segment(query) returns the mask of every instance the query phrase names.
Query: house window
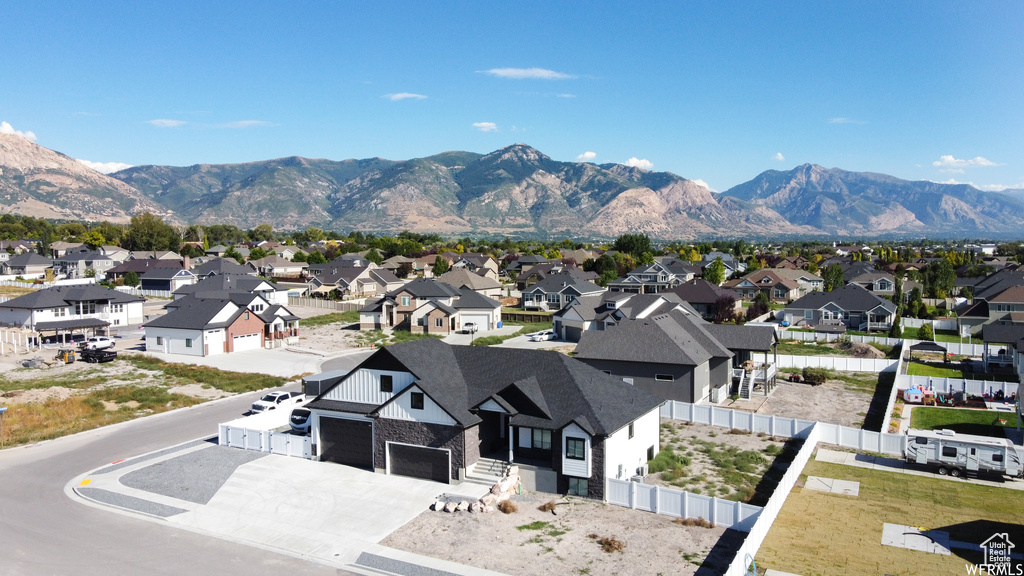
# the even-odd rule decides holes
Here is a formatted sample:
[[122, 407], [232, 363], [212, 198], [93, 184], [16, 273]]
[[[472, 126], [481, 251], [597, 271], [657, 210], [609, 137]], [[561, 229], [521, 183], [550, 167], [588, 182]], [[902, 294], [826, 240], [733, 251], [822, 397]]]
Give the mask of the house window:
[[435, 327], [436, 327], [440, 328], [444, 326], [444, 319], [442, 318], [435, 318], [435, 322], [434, 323]]
[[814, 317], [814, 311], [812, 310], [805, 310], [804, 313], [804, 318], [807, 319], [813, 319]]
[[393, 376], [389, 375], [380, 375], [380, 391], [382, 392], [389, 393], [393, 392]]
[[567, 303], [571, 303], [574, 299], [574, 295], [570, 294], [565, 294], [563, 297], [565, 302]]
[[783, 290], [777, 288], [775, 289], [774, 290], [774, 298], [778, 299], [781, 298], [785, 297], [785, 294]]
[[954, 458], [957, 457], [957, 447], [944, 446], [942, 449], [942, 457], [950, 457]]
[[577, 438], [567, 437], [566, 440], [566, 456], [568, 459], [579, 460], [585, 460], [585, 440]]
[[193, 339], [189, 338], [186, 338], [185, 341], [185, 347], [188, 348], [192, 348], [193, 343]]
[[112, 304], [111, 307], [111, 312], [114, 313], [123, 313], [124, 311], [124, 304]]
[[405, 307], [410, 305], [410, 297], [406, 295], [402, 295], [404, 296], [401, 296], [401, 306]]
[[551, 431], [546, 430], [532, 429], [532, 448], [538, 449], [549, 450], [551, 449]]
[[163, 345], [163, 338], [159, 336], [157, 336], [156, 339], [156, 343], [158, 346]]
[[79, 315], [92, 314], [96, 314], [96, 307], [95, 302], [80, 302], [76, 304], [76, 313]]
[[67, 315], [67, 308], [65, 307], [59, 307], [61, 308], [56, 308], [54, 311], [54, 316], [59, 317], [63, 317]]
[[584, 497], [588, 496], [588, 480], [586, 479], [569, 477], [569, 482], [568, 493], [571, 495]]
[[630, 423], [628, 426], [628, 438], [632, 439], [634, 436], [634, 423]]
[[655, 455], [655, 446], [653, 445], [648, 448], [647, 453], [647, 460], [650, 461], [654, 459]]
[[558, 293], [550, 293], [546, 296], [548, 303], [558, 303], [560, 296]]
[[656, 374], [655, 376], [655, 380], [658, 381], [674, 381], [674, 377], [672, 375], [664, 374]]
[[249, 320], [250, 318], [250, 312], [248, 311], [247, 310], [244, 314], [244, 318], [245, 320]]
[[410, 404], [412, 409], [421, 410], [424, 408], [424, 394], [421, 392], [412, 392], [410, 395]]

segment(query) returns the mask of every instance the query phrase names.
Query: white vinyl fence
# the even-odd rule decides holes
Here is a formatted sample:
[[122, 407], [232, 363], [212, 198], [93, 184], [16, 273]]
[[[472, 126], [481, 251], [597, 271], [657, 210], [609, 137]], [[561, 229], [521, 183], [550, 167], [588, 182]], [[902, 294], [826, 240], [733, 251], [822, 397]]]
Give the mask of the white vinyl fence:
[[[774, 436], [804, 439], [803, 444], [767, 503], [757, 514], [737, 521], [733, 528], [748, 531], [748, 535], [724, 574], [731, 576], [744, 575], [817, 445], [823, 443], [903, 458], [907, 436], [866, 430], [819, 422], [749, 413], [713, 406], [667, 401], [661, 408], [660, 415], [665, 418], [738, 429], [756, 433], [764, 432]], [[668, 490], [637, 485], [636, 494], [628, 494], [623, 481], [611, 481], [620, 483], [608, 489], [609, 502], [614, 497], [617, 504], [646, 510], [651, 509], [652, 498], [657, 504], [659, 513], [672, 514], [679, 513], [681, 502], [660, 500]], [[685, 517], [697, 517], [692, 508], [687, 507]], [[695, 502], [696, 495], [690, 495], [690, 503]], [[672, 512], [661, 512], [661, 507], [666, 507]], [[734, 515], [746, 512], [733, 509]], [[715, 509], [727, 514], [729, 510]], [[710, 511], [703, 507], [699, 512]]]
[[288, 306], [300, 306], [334, 310], [339, 311], [357, 311], [365, 306], [365, 299], [360, 299], [359, 301], [341, 302], [325, 299], [288, 295]]
[[777, 356], [776, 365], [780, 368], [796, 368], [801, 369], [806, 367], [819, 368], [841, 371], [870, 372], [878, 373], [888, 370], [896, 365], [898, 361], [889, 359], [842, 357], [809, 356], [795, 355], [781, 355]]
[[1012, 394], [1017, 394], [1019, 385], [1017, 382], [1009, 382], [978, 380], [958, 378], [946, 378], [923, 376], [914, 376], [901, 374], [897, 376], [895, 389], [905, 390], [915, 386], [921, 389], [932, 389], [938, 394], [944, 394], [963, 393], [967, 395], [981, 397], [986, 395], [993, 397], [1001, 390], [1006, 398]]
[[650, 485], [608, 478], [606, 488], [606, 499], [608, 503], [668, 516], [687, 519], [702, 518], [718, 526], [744, 531], [750, 530], [762, 509], [757, 506]]
[[957, 332], [959, 330], [957, 320], [951, 319], [932, 320], [902, 317], [900, 320], [903, 327], [908, 328], [918, 328], [926, 324], [931, 324], [934, 330], [954, 331]]
[[[844, 335], [786, 330], [779, 333], [780, 340], [784, 341], [791, 340], [806, 342], [837, 342], [840, 337], [847, 338], [852, 342], [871, 343], [893, 346], [897, 346], [905, 341], [912, 345], [920, 343], [920, 340], [891, 338], [887, 337], [855, 335]], [[958, 355], [981, 357], [984, 352], [984, 344], [952, 342], [937, 342], [946, 348], [948, 352]]]
[[173, 298], [173, 292], [168, 290], [161, 290], [143, 289], [139, 287], [127, 287], [123, 286], [117, 288], [118, 291], [137, 296], [167, 298]]
[[232, 426], [222, 423], [219, 427], [219, 435], [218, 444], [231, 447], [309, 459], [312, 457], [311, 436], [298, 436], [285, 431], [264, 430]]

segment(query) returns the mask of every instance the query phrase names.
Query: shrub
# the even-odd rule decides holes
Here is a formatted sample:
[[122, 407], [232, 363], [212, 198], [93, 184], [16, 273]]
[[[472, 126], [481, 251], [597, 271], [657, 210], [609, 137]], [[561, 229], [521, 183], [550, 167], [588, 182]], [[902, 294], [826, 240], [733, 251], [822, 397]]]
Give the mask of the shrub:
[[617, 551], [622, 552], [625, 546], [622, 542], [614, 538], [600, 537], [596, 534], [590, 534], [589, 538], [596, 540], [601, 546], [603, 551], [607, 553], [611, 553]]
[[510, 500], [504, 500], [498, 504], [498, 508], [502, 513], [506, 514], [510, 514], [514, 513], [518, 511], [518, 507], [515, 503]]
[[538, 510], [543, 512], [554, 511], [556, 508], [556, 504], [553, 500], [545, 503], [538, 507]]
[[931, 323], [925, 323], [918, 329], [918, 339], [924, 341], [934, 341], [934, 336], [933, 328]]
[[684, 526], [693, 526], [705, 528], [713, 528], [716, 526], [702, 517], [696, 518], [677, 518], [672, 522]]
[[826, 370], [819, 368], [805, 367], [802, 372], [802, 377], [807, 382], [816, 385], [825, 383], [828, 374]]

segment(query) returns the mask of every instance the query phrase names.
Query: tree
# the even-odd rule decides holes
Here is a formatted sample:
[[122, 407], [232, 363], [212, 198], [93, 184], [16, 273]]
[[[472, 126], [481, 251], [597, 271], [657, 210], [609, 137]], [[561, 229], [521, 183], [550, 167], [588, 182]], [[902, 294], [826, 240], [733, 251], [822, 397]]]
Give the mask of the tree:
[[88, 247], [93, 250], [95, 250], [106, 244], [106, 238], [99, 232], [94, 230], [84, 234], [80, 237], [81, 241]]
[[224, 253], [224, 258], [232, 258], [239, 264], [244, 264], [245, 260], [241, 254], [232, 244]]
[[445, 273], [450, 269], [450, 265], [447, 260], [438, 255], [435, 259], [433, 267], [433, 272], [434, 276], [439, 276]]
[[140, 279], [137, 273], [133, 271], [129, 271], [124, 277], [124, 285], [135, 287], [140, 285], [141, 283]]
[[271, 224], [264, 223], [257, 226], [246, 234], [251, 241], [268, 241], [273, 239], [273, 228]]
[[624, 234], [617, 238], [612, 247], [614, 251], [630, 254], [639, 258], [645, 252], [652, 252], [650, 238], [645, 234]]
[[934, 341], [934, 334], [931, 322], [926, 322], [919, 328], [918, 335], [918, 339], [924, 341]]
[[372, 248], [367, 252], [365, 257], [369, 261], [374, 263], [378, 265], [382, 265], [383, 259], [380, 253], [376, 249]]
[[249, 260], [258, 260], [273, 254], [273, 252], [270, 252], [258, 246], [251, 249], [249, 255]]
[[306, 262], [310, 264], [323, 264], [327, 262], [327, 260], [323, 253], [318, 250], [311, 250], [306, 258]]
[[899, 307], [895, 318], [892, 324], [888, 333], [888, 337], [893, 338], [902, 338], [902, 331], [900, 313], [902, 311], [902, 307]]
[[731, 321], [732, 320], [735, 308], [736, 300], [733, 296], [725, 295], [717, 298], [715, 302], [715, 314], [714, 323], [719, 324]]
[[721, 257], [718, 257], [710, 264], [705, 267], [703, 274], [704, 279], [716, 285], [720, 285], [725, 279], [725, 267]]
[[747, 308], [745, 316], [746, 320], [749, 321], [768, 312], [770, 308], [770, 303], [768, 295], [764, 291], [759, 291], [751, 306]]
[[325, 237], [323, 230], [315, 227], [308, 227], [303, 233], [303, 240], [307, 243], [315, 243], [320, 241], [324, 239]]
[[639, 263], [643, 265], [649, 265], [654, 264], [655, 260], [653, 255], [649, 252], [645, 252], [641, 254], [639, 259]]
[[844, 282], [843, 275], [843, 270], [839, 264], [832, 264], [827, 267], [822, 275], [824, 282], [825, 291], [828, 292], [832, 291], [843, 286]]
[[412, 263], [408, 262], [403, 262], [398, 265], [396, 272], [396, 276], [400, 278], [408, 278], [413, 271], [413, 267]]
[[179, 237], [176, 231], [161, 218], [149, 212], [145, 212], [132, 217], [126, 236], [125, 248], [135, 251], [170, 250], [177, 251], [179, 247]]

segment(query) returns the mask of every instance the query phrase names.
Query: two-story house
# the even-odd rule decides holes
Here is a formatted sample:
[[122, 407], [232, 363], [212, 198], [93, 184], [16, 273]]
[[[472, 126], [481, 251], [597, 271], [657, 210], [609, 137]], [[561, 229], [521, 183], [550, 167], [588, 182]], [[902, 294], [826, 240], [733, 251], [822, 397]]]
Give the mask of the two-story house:
[[360, 329], [365, 330], [376, 330], [389, 327], [420, 333], [444, 335], [464, 330], [467, 324], [474, 324], [479, 332], [484, 332], [495, 329], [501, 320], [501, 303], [495, 300], [484, 296], [468, 288], [458, 288], [433, 279], [417, 279], [398, 288], [377, 299], [369, 300], [360, 311]]
[[0, 304], [0, 325], [24, 328], [41, 332], [68, 333], [78, 330], [100, 329], [113, 325], [121, 326], [142, 324], [144, 318], [143, 309], [143, 298], [123, 293], [93, 284], [57, 286], [28, 293]]
[[898, 308], [891, 301], [871, 292], [856, 284], [849, 284], [830, 292], [812, 292], [786, 306], [780, 317], [792, 325], [818, 328], [829, 330], [888, 331], [894, 319]]
[[482, 457], [520, 465], [524, 489], [602, 499], [607, 478], [628, 479], [659, 452], [659, 397], [557, 352], [488, 347], [450, 346], [436, 339], [425, 339], [382, 348], [307, 405], [311, 412], [311, 432], [317, 459], [393, 474], [412, 476], [446, 483], [464, 480]]
[[92, 276], [103, 280], [106, 271], [115, 266], [115, 262], [108, 257], [96, 251], [70, 251], [53, 260], [53, 268], [56, 275], [71, 279], [85, 278]]
[[754, 300], [760, 292], [764, 294], [772, 301], [783, 302], [798, 298], [801, 294], [801, 286], [799, 282], [788, 278], [781, 274], [782, 270], [770, 269], [761, 269], [753, 272], [744, 277], [727, 281], [721, 287], [737, 292], [745, 300]]
[[657, 262], [647, 265], [643, 265], [629, 272], [625, 277], [614, 280], [607, 284], [609, 291], [614, 292], [649, 293], [656, 293], [671, 289], [680, 284], [693, 278], [694, 274], [692, 269], [677, 261], [674, 263], [667, 263]]
[[604, 288], [590, 282], [576, 280], [568, 273], [547, 275], [543, 280], [531, 285], [522, 292], [522, 307], [527, 310], [560, 310], [583, 296], [599, 295], [605, 292]]

